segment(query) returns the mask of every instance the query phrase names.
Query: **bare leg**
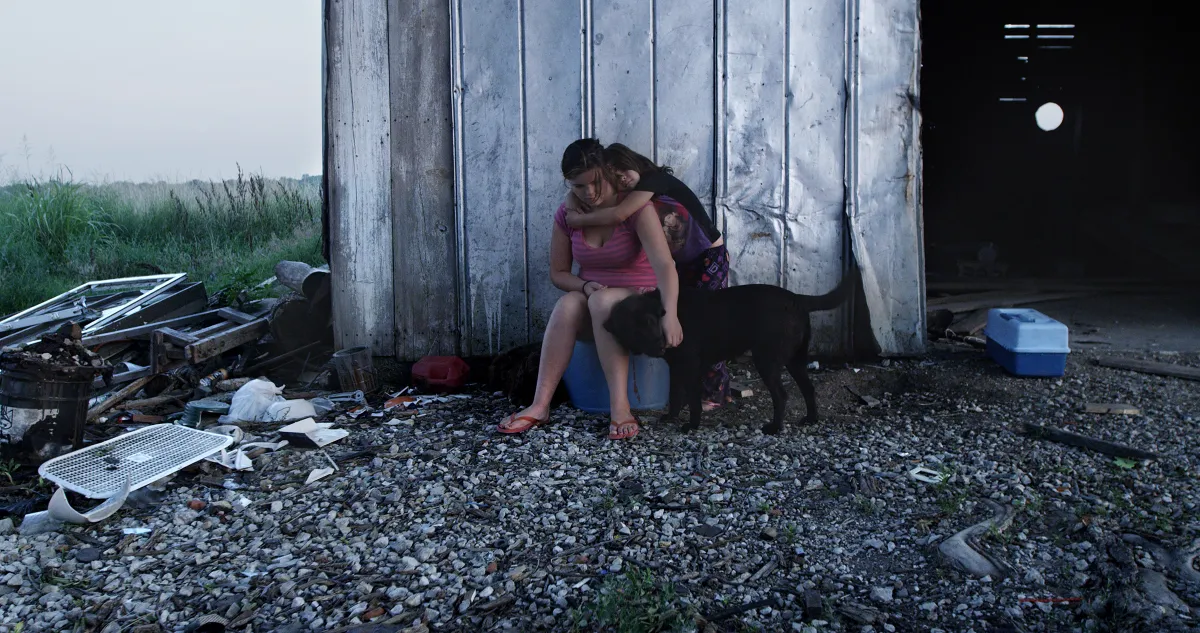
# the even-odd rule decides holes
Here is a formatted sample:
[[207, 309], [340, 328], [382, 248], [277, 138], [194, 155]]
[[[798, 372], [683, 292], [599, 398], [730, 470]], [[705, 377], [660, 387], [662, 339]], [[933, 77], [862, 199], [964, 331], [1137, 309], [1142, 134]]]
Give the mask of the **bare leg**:
[[629, 364], [629, 354], [603, 326], [615, 304], [634, 293], [634, 290], [625, 288], [607, 288], [592, 294], [588, 302], [594, 336], [600, 361], [603, 368], [610, 395], [610, 421], [617, 426], [612, 429], [616, 435], [626, 436], [636, 432], [627, 392]]
[[569, 292], [558, 300], [548, 322], [543, 339], [536, 389], [533, 403], [527, 408], [515, 414], [500, 424], [502, 430], [520, 431], [535, 424], [521, 417], [542, 421], [548, 418], [553, 395], [569, 363], [578, 334], [590, 326], [587, 300], [581, 292]]

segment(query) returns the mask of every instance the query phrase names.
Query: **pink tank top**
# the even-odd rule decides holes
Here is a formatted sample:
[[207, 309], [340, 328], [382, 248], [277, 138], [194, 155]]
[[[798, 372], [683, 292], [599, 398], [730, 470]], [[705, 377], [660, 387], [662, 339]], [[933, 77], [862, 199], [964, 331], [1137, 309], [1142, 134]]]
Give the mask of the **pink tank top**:
[[658, 286], [656, 277], [636, 232], [637, 218], [648, 209], [655, 212], [651, 203], [647, 205], [616, 226], [610, 239], [601, 247], [593, 247], [586, 243], [582, 229], [569, 227], [565, 222], [566, 210], [565, 205], [560, 206], [555, 215], [555, 223], [558, 229], [570, 238], [573, 260], [579, 264], [579, 278], [585, 281], [594, 281], [609, 287], [648, 288]]

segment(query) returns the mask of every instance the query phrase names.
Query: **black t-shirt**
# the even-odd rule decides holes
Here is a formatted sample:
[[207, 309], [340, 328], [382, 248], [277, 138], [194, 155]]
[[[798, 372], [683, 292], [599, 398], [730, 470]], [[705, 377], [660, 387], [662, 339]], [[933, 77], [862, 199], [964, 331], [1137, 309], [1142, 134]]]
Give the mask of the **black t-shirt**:
[[715, 242], [721, 238], [721, 233], [696, 195], [687, 185], [673, 175], [658, 171], [649, 173], [641, 174], [639, 181], [633, 190], [649, 192], [653, 194], [668, 196], [683, 205], [711, 242]]

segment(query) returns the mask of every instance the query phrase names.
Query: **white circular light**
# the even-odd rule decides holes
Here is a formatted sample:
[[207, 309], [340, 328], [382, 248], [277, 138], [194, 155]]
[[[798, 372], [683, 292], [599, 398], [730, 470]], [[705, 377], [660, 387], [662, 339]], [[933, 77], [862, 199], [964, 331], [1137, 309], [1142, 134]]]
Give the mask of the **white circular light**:
[[1037, 126], [1044, 131], [1052, 131], [1060, 127], [1064, 119], [1064, 113], [1061, 107], [1055, 103], [1051, 102], [1047, 102], [1039, 107], [1035, 113], [1035, 118]]

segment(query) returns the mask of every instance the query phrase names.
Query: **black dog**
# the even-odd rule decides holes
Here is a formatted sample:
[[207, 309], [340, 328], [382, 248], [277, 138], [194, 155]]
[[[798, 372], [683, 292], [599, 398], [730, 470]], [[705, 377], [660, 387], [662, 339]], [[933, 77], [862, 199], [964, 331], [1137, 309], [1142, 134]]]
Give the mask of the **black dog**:
[[684, 336], [681, 346], [667, 349], [661, 327], [661, 318], [664, 312], [659, 291], [629, 297], [616, 304], [604, 326], [631, 353], [666, 358], [670, 368], [670, 405], [664, 420], [674, 420], [686, 402], [690, 410], [690, 420], [683, 430], [691, 431], [699, 427], [701, 415], [702, 378], [705, 370], [715, 363], [730, 360], [747, 351], [751, 351], [756, 368], [772, 398], [774, 409], [774, 419], [762, 429], [765, 434], [776, 434], [782, 429], [787, 395], [780, 376], [785, 366], [799, 386], [807, 407], [806, 423], [816, 422], [817, 418], [814, 387], [807, 373], [808, 352], [811, 336], [809, 312], [833, 309], [845, 301], [851, 290], [853, 275], [847, 275], [833, 292], [817, 297], [799, 295], [779, 287], [767, 285], [743, 285], [715, 291], [680, 288], [678, 313]]

